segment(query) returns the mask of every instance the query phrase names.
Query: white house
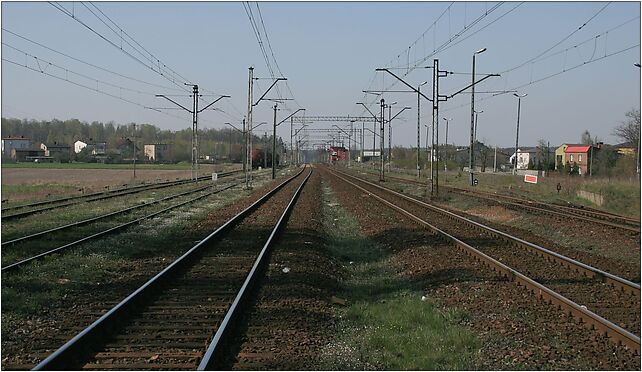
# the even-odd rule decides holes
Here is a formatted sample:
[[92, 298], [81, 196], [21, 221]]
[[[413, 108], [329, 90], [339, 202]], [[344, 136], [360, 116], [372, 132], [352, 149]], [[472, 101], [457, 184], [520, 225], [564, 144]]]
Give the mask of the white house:
[[[521, 169], [523, 170], [527, 169], [530, 161], [536, 162], [536, 156], [537, 152], [536, 148], [518, 148], [517, 153], [517, 170]], [[509, 162], [514, 165], [515, 152], [509, 157]]]
[[84, 142], [79, 140], [75, 142], [74, 143], [74, 151], [76, 154], [81, 152], [83, 148], [85, 148], [87, 145], [88, 144]]

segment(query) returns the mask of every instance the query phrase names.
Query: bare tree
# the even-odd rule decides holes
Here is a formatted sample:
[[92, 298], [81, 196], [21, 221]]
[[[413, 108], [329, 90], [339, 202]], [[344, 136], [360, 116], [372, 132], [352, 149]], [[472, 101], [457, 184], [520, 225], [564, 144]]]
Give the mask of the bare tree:
[[593, 139], [589, 131], [587, 130], [586, 130], [582, 133], [581, 138], [581, 144], [588, 145], [594, 144], [593, 143]]
[[615, 128], [613, 134], [628, 143], [632, 146], [636, 146], [639, 140], [640, 136], [640, 109], [632, 109], [625, 114], [626, 118], [622, 123]]

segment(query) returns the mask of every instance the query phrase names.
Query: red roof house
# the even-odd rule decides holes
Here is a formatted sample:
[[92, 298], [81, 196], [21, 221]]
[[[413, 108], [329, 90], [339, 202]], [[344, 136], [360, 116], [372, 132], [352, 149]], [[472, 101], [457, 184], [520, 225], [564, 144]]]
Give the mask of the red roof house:
[[591, 145], [568, 145], [564, 152], [565, 152], [565, 159], [567, 166], [571, 166], [576, 165], [579, 167], [579, 174], [582, 175], [588, 174], [589, 170], [590, 155], [591, 149]]

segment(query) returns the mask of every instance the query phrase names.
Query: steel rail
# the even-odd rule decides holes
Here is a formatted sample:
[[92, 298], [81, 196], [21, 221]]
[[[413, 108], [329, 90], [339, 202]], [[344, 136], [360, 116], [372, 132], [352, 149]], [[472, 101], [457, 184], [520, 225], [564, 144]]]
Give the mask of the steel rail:
[[[470, 194], [499, 203], [521, 208], [525, 208], [531, 210], [567, 218], [570, 217], [582, 220], [627, 230], [640, 233], [640, 226], [634, 226], [611, 222], [599, 217], [597, 218], [591, 216], [599, 215], [595, 212], [586, 212], [586, 215], [582, 215], [579, 211], [573, 210], [566, 213], [559, 211], [559, 208], [569, 208], [567, 207], [535, 201], [525, 200], [503, 195], [488, 194], [477, 191], [473, 191], [451, 187], [445, 187], [460, 194]], [[620, 217], [604, 215], [604, 218], [615, 219], [620, 219]], [[499, 199], [506, 199], [504, 200], [497, 200]]]
[[213, 186], [214, 185], [209, 185], [205, 186], [202, 186], [198, 188], [190, 190], [155, 200], [123, 209], [76, 222], [71, 223], [61, 226], [38, 232], [27, 235], [7, 241], [1, 243], [0, 246], [4, 247], [23, 241], [35, 238], [44, 235], [74, 227], [80, 226], [109, 217], [126, 213], [136, 209], [147, 207], [165, 201], [189, 194], [196, 193], [204, 190]]
[[250, 288], [254, 286], [258, 276], [257, 272], [265, 267], [269, 251], [271, 248], [277, 236], [285, 226], [292, 210], [302, 189], [312, 174], [312, 169], [310, 172], [299, 186], [277, 222], [269, 237], [257, 257], [242, 286], [218, 328], [199, 365], [197, 370], [211, 370], [216, 368], [215, 363], [223, 354], [226, 342], [228, 341], [233, 328], [233, 323], [237, 321], [240, 314], [244, 309], [241, 309], [247, 301], [249, 296]]
[[201, 187], [165, 197], [160, 199], [148, 202], [105, 214], [84, 220], [53, 228], [17, 238], [4, 242], [2, 242], [0, 246], [7, 246], [26, 240], [32, 239], [36, 237], [59, 231], [72, 227], [80, 226], [86, 224], [105, 218], [120, 214], [123, 214], [135, 209], [142, 208], [168, 200], [189, 194], [199, 192], [213, 186], [214, 185], [207, 185]]
[[[142, 185], [124, 189], [114, 190], [79, 196], [69, 197], [70, 202], [38, 208], [26, 211], [11, 214], [1, 217], [5, 220], [8, 219], [19, 218], [45, 211], [69, 206], [82, 203], [95, 201], [132, 194], [135, 193], [180, 185], [190, 183], [192, 180], [180, 180], [148, 185]], [[45, 201], [34, 204], [52, 204], [64, 199], [65, 198], [54, 201]], [[199, 181], [206, 180], [210, 177], [204, 176], [206, 177], [199, 178]], [[220, 177], [225, 177], [235, 172], [230, 172]], [[17, 206], [12, 208], [22, 208], [27, 206]]]
[[290, 182], [302, 174], [305, 168], [301, 170], [275, 187], [249, 206], [222, 225], [157, 274], [94, 322], [34, 367], [33, 370], [66, 370], [82, 355], [84, 358], [92, 343], [103, 342], [105, 338], [109, 337], [110, 330], [116, 327], [120, 320], [127, 317], [130, 313], [166, 281], [170, 280], [173, 275], [178, 273], [194, 261], [207, 248], [207, 244], [214, 240], [218, 239]]
[[[487, 266], [500, 273], [506, 278], [523, 286], [533, 293], [539, 298], [564, 310], [566, 314], [573, 316], [586, 326], [608, 336], [610, 340], [617, 344], [622, 344], [631, 349], [639, 355], [640, 351], [640, 338], [615, 324], [570, 300], [489, 256], [415, 215], [356, 184], [337, 174], [338, 172], [329, 171], [338, 178], [373, 197], [382, 203], [435, 232], [447, 238], [468, 255], [473, 257]], [[387, 191], [392, 191], [373, 184], [371, 184]], [[358, 179], [358, 180], [369, 184], [369, 182]], [[355, 176], [345, 175], [354, 178]]]
[[639, 297], [640, 295], [640, 285], [625, 279], [588, 265], [545, 248], [480, 223], [447, 210], [406, 195], [346, 173], [335, 171], [344, 175], [365, 183], [411, 202], [428, 208], [445, 215], [454, 220], [461, 221], [479, 230], [503, 239], [520, 247], [524, 248], [539, 255], [549, 257], [573, 269], [583, 273], [588, 276], [602, 279], [604, 282], [622, 290], [629, 292]]
[[65, 250], [82, 243], [127, 227], [158, 215], [168, 211], [182, 206], [229, 189], [242, 184], [239, 182], [205, 194], [163, 209], [148, 215], [136, 219], [107, 229], [82, 238], [53, 249], [43, 252], [39, 254], [2, 267], [0, 271], [4, 273], [15, 269], [28, 263]]
[[[605, 212], [591, 211], [532, 200], [527, 200], [500, 194], [495, 194], [458, 188], [450, 186], [443, 186], [446, 188], [462, 194], [472, 194], [497, 203], [523, 207], [534, 211], [568, 218], [570, 217], [585, 221], [630, 231], [640, 233], [640, 221], [638, 220], [615, 214]], [[417, 184], [426, 186], [426, 183], [415, 180], [392, 176], [388, 176], [389, 179], [398, 180], [403, 182]], [[625, 221], [624, 224], [607, 221], [606, 219], [613, 219]], [[496, 200], [499, 198], [513, 200], [514, 202]], [[560, 209], [568, 211], [568, 213], [559, 212]], [[632, 224], [637, 224], [637, 226], [629, 226]], [[533, 204], [539, 205], [539, 207], [534, 205]]]

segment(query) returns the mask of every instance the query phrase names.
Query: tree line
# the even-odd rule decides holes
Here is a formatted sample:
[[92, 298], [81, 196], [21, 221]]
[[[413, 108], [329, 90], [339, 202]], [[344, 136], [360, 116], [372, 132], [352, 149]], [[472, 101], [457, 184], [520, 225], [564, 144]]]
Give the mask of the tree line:
[[[191, 142], [192, 132], [191, 128], [174, 131], [161, 129], [152, 124], [138, 124], [134, 123], [122, 124], [117, 124], [112, 121], [105, 123], [94, 121], [90, 123], [81, 121], [77, 119], [62, 120], [54, 119], [50, 121], [29, 119], [1, 118], [1, 128], [3, 137], [16, 136], [23, 136], [30, 139], [35, 147], [40, 143], [50, 144], [55, 142], [72, 146], [75, 141], [107, 142], [107, 149], [127, 149], [129, 144], [135, 141], [137, 149], [142, 150], [144, 144], [165, 143], [170, 145], [170, 155], [172, 162], [191, 161]], [[224, 158], [236, 162], [241, 162], [243, 137], [242, 133], [232, 128], [215, 129], [211, 128], [198, 130], [199, 152], [202, 156], [208, 155], [217, 158]], [[266, 138], [253, 135], [253, 142], [258, 149], [271, 144], [271, 135]], [[281, 138], [277, 138], [277, 151], [284, 149], [284, 144]], [[122, 156], [132, 156], [128, 153]], [[136, 156], [142, 159], [142, 155]]]

